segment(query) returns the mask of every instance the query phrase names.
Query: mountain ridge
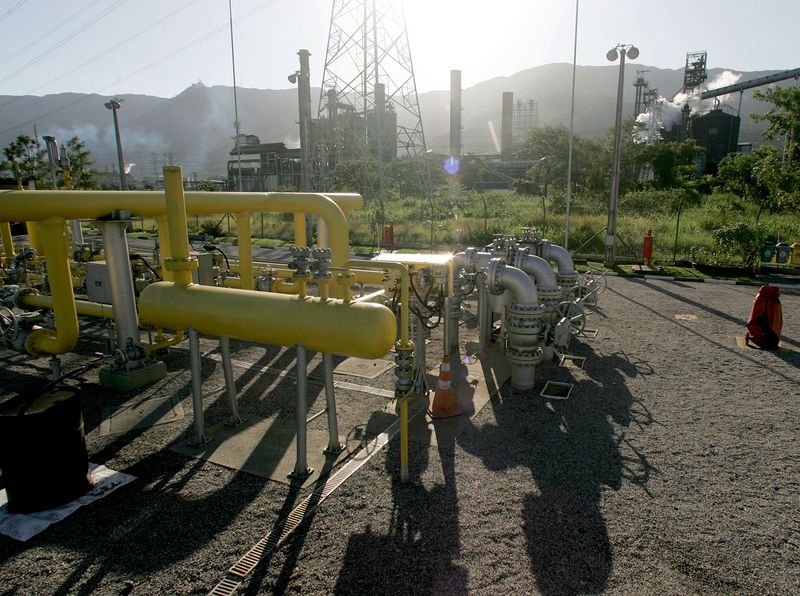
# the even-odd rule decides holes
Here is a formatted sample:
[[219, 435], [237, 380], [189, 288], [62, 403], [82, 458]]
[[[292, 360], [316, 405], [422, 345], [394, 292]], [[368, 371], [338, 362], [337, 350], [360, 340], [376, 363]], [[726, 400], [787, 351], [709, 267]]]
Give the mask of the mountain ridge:
[[[186, 176], [196, 172], [198, 176], [223, 175], [233, 142], [233, 89], [224, 85], [207, 86], [198, 81], [170, 99], [142, 94], [126, 94], [119, 96], [124, 102], [119, 114], [125, 161], [138, 164], [133, 171], [139, 177], [155, 176], [168, 156], [183, 167]], [[513, 92], [515, 101], [532, 99], [538, 103], [540, 125], [569, 124], [572, 64], [562, 62], [537, 66], [505, 76], [494, 77], [462, 89], [462, 153], [498, 153], [491, 130], [499, 135], [503, 91]], [[98, 169], [112, 169], [117, 161], [111, 113], [103, 107], [108, 96], [65, 92], [51, 95], [0, 96], [0, 146], [4, 147], [21, 133], [33, 136], [35, 123], [37, 135], [52, 134], [62, 143], [76, 135], [86, 142]], [[283, 142], [291, 147], [299, 145], [297, 92], [295, 88], [274, 90], [236, 87], [243, 133], [258, 135], [263, 142]], [[578, 66], [576, 74], [575, 133], [582, 136], [603, 136], [613, 125], [619, 66]], [[418, 94], [428, 148], [445, 155], [449, 150], [449, 90], [434, 90]], [[634, 83], [637, 71], [642, 71], [652, 87], [668, 97], [681, 88], [684, 69], [661, 69], [628, 62], [625, 72], [623, 115], [633, 117]], [[764, 125], [754, 125], [746, 114], [767, 109], [764, 104], [753, 99], [751, 89], [742, 95], [741, 142], [759, 143]], [[708, 70], [708, 83], [732, 73], [745, 80], [781, 71], [739, 71], [717, 68]], [[312, 88], [312, 107], [318, 104], [319, 88]], [[731, 99], [734, 110], [738, 101], [736, 97]]]

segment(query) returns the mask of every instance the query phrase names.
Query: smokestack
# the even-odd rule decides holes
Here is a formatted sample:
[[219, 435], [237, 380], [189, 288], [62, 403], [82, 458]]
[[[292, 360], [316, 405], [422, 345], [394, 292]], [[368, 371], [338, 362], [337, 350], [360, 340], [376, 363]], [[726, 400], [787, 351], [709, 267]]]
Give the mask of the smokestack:
[[451, 70], [450, 119], [450, 155], [460, 160], [461, 140], [461, 70]]
[[301, 146], [301, 190], [307, 192], [311, 190], [310, 155], [310, 149], [309, 130], [311, 119], [311, 101], [310, 82], [309, 51], [305, 49], [301, 49], [298, 53], [300, 62], [300, 69], [298, 79], [299, 127]]
[[513, 119], [513, 92], [504, 92], [502, 100], [501, 146], [501, 160], [508, 161], [512, 159], [512, 141]]

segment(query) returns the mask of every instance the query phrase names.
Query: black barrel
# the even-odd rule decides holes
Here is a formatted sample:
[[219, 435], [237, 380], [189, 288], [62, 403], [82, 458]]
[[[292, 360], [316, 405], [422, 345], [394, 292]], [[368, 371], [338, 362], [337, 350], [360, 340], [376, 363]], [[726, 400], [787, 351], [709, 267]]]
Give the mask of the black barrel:
[[86, 493], [91, 488], [79, 390], [75, 387], [60, 385], [44, 393], [30, 397], [17, 397], [0, 405], [0, 464], [8, 499], [8, 511], [14, 513], [28, 513], [51, 509], [69, 502]]

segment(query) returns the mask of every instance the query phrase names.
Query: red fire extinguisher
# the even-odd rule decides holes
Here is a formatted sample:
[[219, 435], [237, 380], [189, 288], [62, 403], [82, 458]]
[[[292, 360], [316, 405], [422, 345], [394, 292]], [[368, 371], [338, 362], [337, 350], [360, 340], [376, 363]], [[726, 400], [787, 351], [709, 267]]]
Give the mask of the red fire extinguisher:
[[647, 234], [644, 236], [643, 249], [643, 258], [647, 261], [652, 260], [653, 252], [653, 246], [654, 238], [652, 234], [652, 230], [648, 230]]

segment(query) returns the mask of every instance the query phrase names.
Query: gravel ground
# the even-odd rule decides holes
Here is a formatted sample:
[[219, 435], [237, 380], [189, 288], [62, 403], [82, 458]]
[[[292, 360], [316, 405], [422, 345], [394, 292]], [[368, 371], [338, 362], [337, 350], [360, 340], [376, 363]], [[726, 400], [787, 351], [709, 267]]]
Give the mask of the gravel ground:
[[[800, 593], [800, 415], [798, 411], [800, 369], [800, 292], [783, 290], [784, 350], [766, 353], [736, 346], [757, 288], [612, 278], [588, 324], [600, 331], [595, 339], [575, 338], [571, 351], [587, 358], [584, 368], [540, 366], [534, 391], [520, 392], [505, 386], [450, 444], [411, 446], [411, 484], [397, 483], [399, 444], [394, 440], [308, 515], [304, 524], [280, 549], [267, 554], [241, 587], [242, 593], [367, 594], [651, 593]], [[167, 447], [191, 435], [191, 406], [187, 351], [174, 349], [166, 359], [170, 376], [137, 396], [115, 394], [96, 385], [96, 376], [87, 375], [84, 405], [90, 460], [136, 475], [139, 479], [78, 512], [23, 544], [0, 536], [0, 594], [206, 594], [225, 576], [225, 571], [289, 513], [308, 492], [179, 455]], [[103, 408], [158, 395], [184, 401], [186, 420], [109, 437], [98, 436]], [[292, 417], [293, 377], [235, 369], [243, 414], [254, 417]], [[385, 415], [386, 400], [358, 392], [338, 392], [340, 427], [353, 453]], [[0, 380], [3, 396], [39, 381], [47, 372], [47, 360], [32, 361], [4, 352]], [[235, 358], [279, 369], [292, 365], [291, 352], [231, 342]], [[550, 401], [537, 397], [547, 379], [575, 383], [569, 401]], [[209, 391], [223, 383], [219, 362], [204, 359], [205, 388]], [[225, 419], [224, 397], [206, 399], [207, 424]], [[391, 389], [392, 372], [361, 383]], [[320, 385], [312, 382], [310, 400], [318, 406], [325, 399]], [[80, 349], [88, 355], [100, 345], [86, 340]], [[311, 363], [312, 378], [321, 375], [318, 356]], [[433, 341], [428, 362], [436, 363], [438, 342]], [[215, 349], [215, 341], [203, 340], [204, 349]], [[81, 359], [65, 357], [66, 368]], [[463, 341], [475, 331], [464, 329]]]

